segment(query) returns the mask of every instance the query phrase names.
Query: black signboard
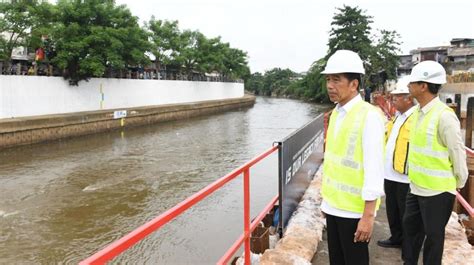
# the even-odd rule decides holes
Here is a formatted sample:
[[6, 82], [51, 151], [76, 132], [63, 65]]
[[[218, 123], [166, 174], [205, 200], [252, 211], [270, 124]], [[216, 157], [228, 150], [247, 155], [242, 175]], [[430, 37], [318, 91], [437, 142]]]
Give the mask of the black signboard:
[[279, 203], [280, 229], [285, 229], [290, 217], [295, 210], [302, 196], [312, 180], [315, 173], [321, 165], [323, 157], [324, 131], [324, 114], [320, 114], [319, 116], [287, 137], [279, 143], [280, 147], [279, 152]]

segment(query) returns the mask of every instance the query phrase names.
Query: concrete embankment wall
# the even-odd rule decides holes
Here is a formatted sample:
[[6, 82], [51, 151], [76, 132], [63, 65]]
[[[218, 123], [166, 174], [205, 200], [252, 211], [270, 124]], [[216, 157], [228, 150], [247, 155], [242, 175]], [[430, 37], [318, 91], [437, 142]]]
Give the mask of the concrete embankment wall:
[[71, 86], [61, 77], [31, 76], [10, 76], [0, 75], [0, 119], [30, 116], [103, 110], [108, 109], [121, 109], [169, 104], [238, 98], [244, 96], [244, 87], [242, 83], [207, 82], [157, 80], [117, 79], [93, 78], [87, 82], [82, 80], [78, 86]]
[[29, 144], [58, 139], [95, 133], [127, 127], [144, 125], [173, 120], [183, 119], [195, 116], [218, 113], [228, 110], [252, 106], [255, 102], [255, 97], [251, 96], [245, 96], [240, 98], [205, 101], [190, 103], [174, 104], [120, 109], [120, 111], [126, 110], [126, 117], [120, 118], [114, 118], [114, 114], [117, 110], [107, 110], [36, 116], [18, 118], [0, 119], [0, 149], [15, 146]]

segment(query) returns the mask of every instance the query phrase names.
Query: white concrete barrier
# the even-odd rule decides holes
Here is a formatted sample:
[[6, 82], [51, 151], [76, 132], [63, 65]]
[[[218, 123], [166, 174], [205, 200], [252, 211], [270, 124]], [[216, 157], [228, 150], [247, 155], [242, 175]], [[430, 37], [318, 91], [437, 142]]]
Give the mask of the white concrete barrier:
[[181, 103], [234, 98], [238, 98], [244, 96], [244, 85], [240, 83], [207, 82], [160, 80], [116, 79], [93, 78], [87, 82], [82, 80], [78, 86], [70, 86], [67, 81], [60, 77], [32, 76], [10, 76], [0, 75], [0, 119], [6, 118], [67, 113], [85, 111], [94, 111], [104, 109], [115, 109]]

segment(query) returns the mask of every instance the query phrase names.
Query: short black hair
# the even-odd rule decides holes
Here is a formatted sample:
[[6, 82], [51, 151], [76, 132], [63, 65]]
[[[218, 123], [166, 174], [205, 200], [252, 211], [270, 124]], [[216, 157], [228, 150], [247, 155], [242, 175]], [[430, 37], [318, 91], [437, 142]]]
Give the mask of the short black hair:
[[429, 92], [432, 94], [437, 95], [439, 91], [441, 88], [441, 84], [428, 83], [428, 82], [419, 81], [415, 83], [421, 84], [423, 83], [427, 84]]
[[359, 73], [343, 73], [343, 74], [349, 81], [358, 80], [358, 84], [360, 88], [361, 86], [361, 76], [363, 76]]

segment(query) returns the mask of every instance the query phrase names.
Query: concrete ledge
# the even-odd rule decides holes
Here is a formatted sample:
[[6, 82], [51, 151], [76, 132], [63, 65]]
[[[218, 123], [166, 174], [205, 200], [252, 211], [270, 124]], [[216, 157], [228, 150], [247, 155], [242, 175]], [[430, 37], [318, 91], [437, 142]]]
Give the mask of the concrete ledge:
[[445, 234], [445, 240], [443, 256], [443, 264], [474, 264], [474, 246], [470, 245], [467, 239], [465, 228], [460, 223], [458, 214], [453, 211], [446, 227]]
[[[251, 96], [243, 96], [245, 97], [229, 99], [205, 101], [189, 103], [152, 106], [133, 108], [104, 110], [52, 115], [35, 116], [18, 118], [4, 119], [0, 119], [0, 149], [15, 146], [35, 143], [64, 138], [95, 133], [127, 127], [138, 126], [173, 120], [185, 119], [191, 117], [222, 112], [228, 110], [252, 106], [255, 102], [255, 97]], [[120, 119], [114, 119], [114, 111], [118, 110], [127, 110], [127, 117]]]

